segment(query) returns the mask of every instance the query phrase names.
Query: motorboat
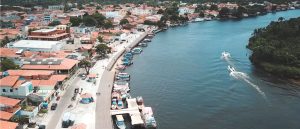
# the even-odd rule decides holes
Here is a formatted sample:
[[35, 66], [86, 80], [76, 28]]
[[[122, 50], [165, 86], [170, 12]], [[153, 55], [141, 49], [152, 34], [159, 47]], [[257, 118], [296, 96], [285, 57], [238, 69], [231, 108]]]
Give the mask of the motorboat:
[[119, 129], [126, 129], [126, 125], [125, 125], [123, 116], [121, 115], [116, 115], [116, 124]]
[[222, 53], [222, 58], [229, 58], [230, 57], [230, 53], [225, 51], [223, 52]]
[[152, 108], [150, 107], [144, 107], [142, 111], [143, 119], [144, 119], [146, 128], [156, 128], [157, 126], [157, 124], [153, 114]]
[[203, 22], [205, 20], [202, 18], [197, 18], [193, 21], [198, 22]]
[[124, 108], [124, 104], [123, 104], [122, 100], [118, 100], [117, 104], [118, 108], [119, 109], [123, 109]]
[[139, 46], [143, 47], [147, 47], [147, 43], [143, 42], [142, 42], [138, 44], [140, 45]]
[[132, 51], [133, 54], [140, 54], [142, 52], [142, 48], [136, 47], [138, 48], [134, 48]]
[[151, 42], [151, 39], [147, 38], [146, 38], [142, 41], [147, 42]]
[[230, 71], [228, 72], [234, 72], [237, 71], [233, 68], [235, 67], [233, 67], [229, 65], [228, 64], [228, 68], [226, 68]]
[[130, 79], [130, 75], [127, 73], [119, 73], [116, 75], [116, 79], [119, 80], [129, 81]]
[[114, 110], [117, 108], [117, 99], [112, 99], [112, 102], [111, 109]]

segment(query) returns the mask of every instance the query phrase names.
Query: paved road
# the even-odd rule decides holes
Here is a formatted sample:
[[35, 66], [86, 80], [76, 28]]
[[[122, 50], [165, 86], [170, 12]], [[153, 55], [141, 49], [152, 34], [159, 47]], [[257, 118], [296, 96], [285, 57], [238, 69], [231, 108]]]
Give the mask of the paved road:
[[72, 102], [71, 99], [73, 96], [75, 87], [76, 88], [80, 86], [76, 85], [80, 80], [81, 79], [75, 75], [73, 76], [76, 76], [72, 81], [70, 85], [66, 90], [65, 88], [65, 92], [59, 101], [57, 108], [53, 113], [53, 115], [50, 119], [47, 126], [47, 129], [55, 129], [56, 127], [60, 127], [61, 123], [60, 123], [62, 115], [67, 108], [71, 103]]
[[113, 129], [112, 119], [110, 113], [110, 109], [111, 101], [110, 103], [111, 98], [111, 94], [113, 82], [115, 72], [114, 70], [110, 71], [105, 70], [102, 77], [99, 85], [100, 85], [97, 92], [100, 92], [100, 95], [97, 96], [96, 105], [96, 109], [95, 118], [96, 116], [95, 125], [96, 129]]

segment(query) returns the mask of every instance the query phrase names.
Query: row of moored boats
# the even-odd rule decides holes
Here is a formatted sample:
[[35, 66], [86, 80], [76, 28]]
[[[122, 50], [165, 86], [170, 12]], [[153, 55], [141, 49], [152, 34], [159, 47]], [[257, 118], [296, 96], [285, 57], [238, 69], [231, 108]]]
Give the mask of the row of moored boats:
[[[117, 64], [116, 68], [118, 71], [115, 76], [115, 79], [112, 92], [111, 110], [114, 111], [120, 111], [120, 112], [124, 111], [126, 112], [126, 113], [121, 114], [123, 113], [118, 114], [115, 116], [115, 120], [116, 126], [120, 129], [124, 129], [126, 128], [125, 119], [124, 121], [125, 116], [130, 116], [131, 126], [131, 128], [139, 127], [146, 128], [156, 128], [157, 126], [153, 113], [152, 108], [150, 107], [146, 107], [144, 104], [143, 98], [141, 97], [132, 98], [129, 93], [130, 92], [130, 88], [129, 84], [131, 76], [123, 71], [132, 64], [133, 64], [133, 56], [139, 54], [143, 51], [142, 47], [147, 47], [149, 42], [151, 42], [151, 38], [155, 35], [148, 35], [144, 40], [139, 43], [137, 47], [134, 48], [130, 51], [125, 52], [121, 59], [121, 62]], [[127, 113], [126, 111], [131, 109], [134, 110], [136, 109], [136, 112], [129, 112]]]

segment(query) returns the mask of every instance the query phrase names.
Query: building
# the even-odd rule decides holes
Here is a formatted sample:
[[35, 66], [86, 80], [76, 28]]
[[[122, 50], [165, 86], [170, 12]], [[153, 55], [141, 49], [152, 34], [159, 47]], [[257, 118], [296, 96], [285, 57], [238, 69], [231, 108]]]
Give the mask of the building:
[[21, 68], [21, 69], [26, 70], [50, 70], [55, 71], [55, 74], [64, 74], [68, 75], [73, 74], [78, 67], [77, 65], [79, 62], [79, 61], [71, 59], [63, 58], [64, 59], [58, 58], [50, 58], [46, 59], [23, 59], [24, 64]]
[[5, 127], [5, 129], [16, 129], [18, 127], [18, 123], [5, 121], [1, 120], [0, 119], [0, 123], [1, 127]]
[[31, 82], [26, 81], [22, 78], [19, 77], [21, 76], [7, 76], [1, 79], [0, 80], [0, 93], [2, 96], [6, 96], [14, 98], [24, 98], [28, 95], [33, 92], [33, 87]]
[[4, 120], [8, 121], [22, 108], [19, 105], [21, 101], [21, 100], [9, 98], [7, 97], [0, 96], [0, 120]]
[[64, 6], [62, 5], [49, 5], [48, 8], [50, 10], [60, 10], [64, 9]]
[[11, 48], [22, 49], [25, 51], [29, 51], [42, 52], [51, 52], [58, 51], [60, 50], [62, 46], [62, 42], [58, 41], [48, 41], [32, 40], [20, 40], [14, 43], [15, 44], [10, 45]]
[[[42, 29], [33, 31], [29, 33], [28, 38], [28, 39], [33, 40], [43, 40], [52, 41], [56, 41], [64, 39], [68, 37], [70, 37], [69, 31], [68, 33], [67, 31], [67, 27], [64, 27], [60, 26], [58, 27], [47, 29]], [[65, 29], [62, 29], [63, 28]]]

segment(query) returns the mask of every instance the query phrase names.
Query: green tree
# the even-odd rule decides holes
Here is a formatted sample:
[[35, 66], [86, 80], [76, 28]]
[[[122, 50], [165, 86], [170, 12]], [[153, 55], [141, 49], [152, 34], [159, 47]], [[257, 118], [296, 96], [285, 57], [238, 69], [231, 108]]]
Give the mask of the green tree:
[[211, 5], [209, 10], [213, 10], [217, 11], [218, 10], [218, 6], [214, 4]]
[[221, 8], [221, 10], [219, 12], [219, 17], [222, 18], [227, 18], [230, 12], [230, 10], [226, 7], [225, 7]]
[[80, 66], [78, 67], [84, 68], [87, 74], [89, 74], [90, 70], [91, 66], [92, 68], [92, 63], [88, 60], [86, 59], [84, 59], [80, 61], [78, 65]]
[[101, 14], [96, 11], [97, 12], [92, 15], [91, 16], [95, 19], [97, 23], [97, 27], [102, 27], [105, 23], [106, 17], [105, 16]]
[[200, 11], [199, 13], [199, 17], [203, 18], [204, 16], [205, 18], [205, 15], [203, 11]]
[[85, 16], [84, 15], [83, 20], [84, 25], [91, 27], [92, 26], [96, 26], [97, 24], [96, 18], [95, 20], [92, 16]]
[[164, 10], [160, 9], [157, 11], [157, 14], [163, 14], [164, 12]]
[[107, 56], [107, 54], [111, 53], [111, 48], [109, 47], [105, 44], [100, 44], [96, 46], [96, 51], [98, 55], [102, 58]]
[[49, 26], [56, 26], [61, 24], [61, 22], [56, 20], [54, 21], [52, 21], [52, 22], [47, 25]]
[[110, 20], [106, 20], [103, 26], [105, 29], [113, 28], [113, 24]]
[[12, 60], [7, 58], [3, 58], [0, 63], [0, 71], [5, 71], [11, 69], [19, 69], [19, 66], [15, 64]]
[[73, 27], [74, 26], [79, 26], [80, 24], [81, 22], [82, 24], [82, 19], [77, 17], [72, 17], [71, 16], [70, 21]]
[[126, 19], [122, 19], [119, 24], [122, 25], [128, 24], [130, 22]]
[[9, 40], [8, 36], [5, 36], [3, 40], [1, 42], [1, 47], [3, 47], [8, 43], [11, 41]]
[[104, 41], [102, 36], [99, 35], [97, 38], [100, 43]]

